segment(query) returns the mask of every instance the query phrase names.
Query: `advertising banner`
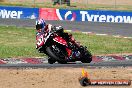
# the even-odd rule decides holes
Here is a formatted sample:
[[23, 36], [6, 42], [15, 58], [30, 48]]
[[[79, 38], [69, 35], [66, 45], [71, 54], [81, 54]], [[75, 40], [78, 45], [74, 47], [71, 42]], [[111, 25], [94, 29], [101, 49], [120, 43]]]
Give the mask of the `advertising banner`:
[[132, 23], [132, 12], [126, 12], [116, 11], [112, 11], [96, 10], [75, 10], [59, 9], [55, 9], [49, 8], [51, 9], [41, 8], [40, 11], [40, 18], [44, 18], [46, 20], [60, 20], [75, 21], [85, 21], [100, 22], [108, 22], [123, 23]]
[[42, 18], [46, 20], [59, 20], [59, 19], [56, 13], [56, 9], [54, 8], [40, 8], [39, 13], [39, 18]]
[[8, 7], [4, 6], [0, 6], [0, 18], [8, 18], [21, 19], [35, 19], [39, 17], [39, 8], [32, 8], [18, 7], [10, 7], [12, 6]]

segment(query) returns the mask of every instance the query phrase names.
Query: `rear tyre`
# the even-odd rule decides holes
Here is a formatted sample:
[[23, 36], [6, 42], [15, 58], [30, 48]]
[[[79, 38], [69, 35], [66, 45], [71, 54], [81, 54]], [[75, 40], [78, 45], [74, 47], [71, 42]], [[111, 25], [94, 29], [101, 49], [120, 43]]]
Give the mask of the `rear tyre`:
[[90, 63], [92, 60], [92, 58], [82, 58], [84, 59], [80, 61], [83, 63]]
[[85, 53], [81, 61], [83, 63], [90, 63], [92, 60], [92, 55], [88, 50], [87, 53]]

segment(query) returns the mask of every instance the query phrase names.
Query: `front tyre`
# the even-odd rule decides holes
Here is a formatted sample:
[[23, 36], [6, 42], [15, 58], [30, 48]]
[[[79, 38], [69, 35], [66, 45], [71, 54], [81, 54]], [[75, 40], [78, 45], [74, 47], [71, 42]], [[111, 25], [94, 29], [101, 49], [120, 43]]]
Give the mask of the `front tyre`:
[[56, 62], [57, 61], [49, 57], [48, 62], [50, 64], [52, 64]]
[[[58, 63], [63, 64], [68, 63], [63, 59], [65, 58], [59, 56], [62, 56], [57, 49], [56, 49], [52, 47], [47, 47], [46, 49], [48, 56], [52, 58], [52, 60], [58, 61]], [[50, 59], [49, 62], [51, 61]], [[58, 52], [58, 53], [57, 54], [57, 52]]]
[[64, 61], [58, 61], [58, 63], [62, 64], [66, 64], [68, 62]]
[[58, 60], [58, 58], [53, 52], [51, 48], [53, 47], [47, 47], [46, 49], [47, 53], [49, 56], [50, 57], [56, 59], [54, 60]]

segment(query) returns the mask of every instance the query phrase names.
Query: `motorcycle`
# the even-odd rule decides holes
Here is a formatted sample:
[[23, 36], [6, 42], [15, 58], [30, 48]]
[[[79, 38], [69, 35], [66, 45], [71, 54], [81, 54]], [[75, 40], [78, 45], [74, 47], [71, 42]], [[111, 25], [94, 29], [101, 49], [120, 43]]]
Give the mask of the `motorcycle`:
[[51, 64], [55, 63], [57, 61], [59, 63], [64, 64], [68, 62], [82, 61], [80, 62], [84, 63], [90, 63], [92, 60], [92, 55], [87, 49], [87, 47], [82, 46], [78, 47], [74, 44], [68, 41], [63, 37], [60, 34], [59, 36], [60, 32], [65, 33], [61, 31], [63, 30], [58, 30], [55, 28], [53, 29], [47, 33], [43, 33], [40, 35], [36, 36], [36, 50], [37, 48], [39, 52], [42, 53], [46, 54], [48, 57], [48, 63]]

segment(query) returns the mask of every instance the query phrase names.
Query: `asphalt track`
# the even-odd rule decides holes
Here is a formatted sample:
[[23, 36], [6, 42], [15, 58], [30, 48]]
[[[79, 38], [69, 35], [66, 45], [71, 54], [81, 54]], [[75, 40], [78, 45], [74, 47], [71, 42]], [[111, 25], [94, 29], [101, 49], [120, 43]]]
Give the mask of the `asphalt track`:
[[108, 62], [104, 62], [92, 63], [94, 62], [88, 63], [80, 63], [82, 62], [77, 63], [79, 62], [75, 63], [61, 64], [56, 63], [54, 64], [49, 64], [46, 62], [42, 64], [0, 64], [0, 68], [53, 68], [66, 67], [70, 67], [77, 68], [84, 67], [95, 68], [100, 67], [98, 68], [103, 67], [131, 67], [132, 65], [132, 61], [112, 61]]
[[[114, 35], [120, 35], [130, 37], [132, 37], [132, 24], [113, 23], [102, 23], [86, 22], [77, 22], [61, 21], [47, 21], [47, 23], [49, 23], [53, 25], [59, 26], [60, 25], [64, 27], [66, 29], [75, 31], [76, 30], [82, 31], [85, 32], [89, 32], [89, 31], [91, 32], [107, 34]], [[87, 64], [77, 63], [61, 64], [51, 64], [53, 65], [46, 63], [48, 62], [41, 64], [0, 64], [0, 68], [3, 67], [1, 68], [7, 67], [5, 68], [13, 67], [17, 68], [34, 67], [41, 68], [58, 67], [84, 67], [91, 66], [100, 67], [104, 66], [102, 67], [107, 67], [111, 66], [114, 67], [121, 66], [125, 67], [128, 66], [132, 66], [132, 60], [128, 61], [113, 61], [93, 63], [94, 62]], [[0, 25], [10, 26], [25, 27], [35, 27], [35, 20], [26, 20], [10, 19], [0, 19]]]
[[[92, 32], [102, 34], [117, 35], [125, 36], [128, 37], [132, 37], [132, 24], [118, 23], [106, 23], [90, 22], [78, 22], [62, 21], [46, 21], [46, 22], [51, 24], [54, 25], [58, 26], [60, 25], [64, 27], [65, 29], [70, 30], [76, 31], [77, 30], [85, 32]], [[0, 25], [12, 25], [20, 27], [35, 27], [35, 20], [26, 20], [22, 19], [24, 20], [12, 19], [0, 19]]]

